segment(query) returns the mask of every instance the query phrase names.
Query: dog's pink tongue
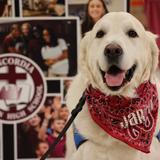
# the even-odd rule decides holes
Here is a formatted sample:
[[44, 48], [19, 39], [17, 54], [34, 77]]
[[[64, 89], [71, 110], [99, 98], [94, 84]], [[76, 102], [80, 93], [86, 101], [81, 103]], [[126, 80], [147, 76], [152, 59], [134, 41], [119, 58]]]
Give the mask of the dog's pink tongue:
[[105, 75], [105, 79], [108, 86], [113, 86], [111, 87], [116, 86], [120, 86], [122, 84], [123, 80], [125, 77], [125, 72], [121, 72], [123, 73], [119, 73], [115, 75], [113, 75], [106, 73]]

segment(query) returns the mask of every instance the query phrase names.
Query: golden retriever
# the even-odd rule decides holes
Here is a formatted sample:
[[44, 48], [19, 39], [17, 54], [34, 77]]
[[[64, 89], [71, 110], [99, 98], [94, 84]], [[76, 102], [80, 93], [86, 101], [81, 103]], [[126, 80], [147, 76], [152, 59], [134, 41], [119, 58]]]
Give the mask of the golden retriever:
[[[158, 48], [155, 41], [156, 37], [155, 35], [145, 30], [141, 23], [134, 17], [128, 13], [122, 12], [111, 12], [102, 17], [95, 25], [93, 29], [85, 35], [81, 42], [79, 58], [79, 72], [72, 83], [67, 95], [67, 105], [71, 111], [75, 107], [84, 91], [86, 90], [87, 99], [82, 111], [79, 114], [74, 122], [74, 126], [70, 128], [67, 134], [67, 156], [68, 160], [139, 160], [160, 160], [160, 143], [156, 137], [159, 130], [160, 124], [157, 117], [158, 113], [158, 99], [157, 92], [160, 88], [156, 90], [157, 86], [156, 72], [158, 61]], [[140, 99], [138, 94], [141, 94], [145, 96], [151, 89], [152, 88], [156, 98], [155, 102], [152, 101], [148, 103], [157, 103], [142, 107], [139, 104], [140, 109], [135, 110], [134, 105], [130, 106], [127, 106], [128, 110], [132, 109], [133, 111], [128, 111], [120, 117], [118, 117], [119, 113], [114, 114], [110, 113], [103, 113], [103, 109], [108, 111], [105, 106], [97, 106], [101, 103], [96, 101], [97, 94], [107, 99], [104, 103], [111, 103], [113, 107], [109, 106], [112, 111], [116, 108], [116, 112], [118, 112], [115, 100], [116, 96], [119, 100], [125, 99], [128, 104], [128, 99], [133, 99], [137, 102], [136, 97]], [[87, 140], [77, 150], [74, 141], [74, 128]], [[146, 124], [151, 122], [153, 126], [145, 130], [145, 126], [150, 127]], [[146, 83], [149, 84], [149, 90], [144, 91]], [[89, 101], [90, 95], [93, 99], [93, 102]], [[106, 102], [110, 96], [110, 102]], [[148, 116], [152, 116], [151, 120], [149, 120]], [[108, 117], [110, 118], [109, 122], [106, 122]], [[142, 98], [143, 103], [145, 103], [145, 99]], [[123, 106], [120, 107], [124, 113]], [[149, 95], [153, 98], [152, 92]], [[144, 137], [146, 132], [148, 137]], [[97, 117], [95, 119], [95, 113]], [[138, 131], [139, 128], [141, 132]]]

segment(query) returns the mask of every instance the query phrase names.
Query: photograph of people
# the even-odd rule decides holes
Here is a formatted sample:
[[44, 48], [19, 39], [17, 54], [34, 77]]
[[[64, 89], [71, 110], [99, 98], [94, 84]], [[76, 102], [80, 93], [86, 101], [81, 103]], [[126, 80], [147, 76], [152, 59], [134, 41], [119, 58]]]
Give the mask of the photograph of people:
[[21, 1], [22, 6], [21, 9], [22, 9], [21, 13], [23, 17], [40, 16], [65, 16], [66, 12], [65, 14], [65, 0], [23, 0]]
[[56, 19], [52, 18], [46, 19], [43, 18], [39, 19], [34, 18], [31, 20], [24, 20], [26, 19], [18, 20], [16, 19], [11, 22], [8, 20], [0, 23], [0, 29], [1, 27], [0, 33], [1, 37], [0, 38], [2, 42], [0, 45], [0, 54], [9, 53], [14, 53], [23, 55], [31, 59], [39, 65], [43, 72], [46, 77], [70, 77], [74, 76], [77, 72], [77, 56], [78, 48], [77, 50], [79, 35], [77, 27], [79, 23], [77, 18], [60, 18]]
[[15, 1], [13, 0], [0, 0], [0, 17], [12, 17], [13, 15], [13, 4], [11, 4]]
[[108, 9], [107, 8], [104, 0], [89, 0], [86, 7], [85, 19], [82, 24], [82, 35], [83, 35], [87, 32], [92, 29], [94, 25], [104, 14], [108, 13]]
[[[69, 112], [68, 107], [64, 104], [62, 103], [61, 98], [60, 96], [47, 96], [44, 105], [42, 106], [40, 111], [35, 115], [33, 117], [26, 121], [17, 125], [17, 146], [16, 146], [18, 151], [17, 156], [18, 159], [25, 158], [29, 159], [30, 158], [39, 158], [45, 153], [49, 146], [53, 143], [60, 133], [64, 127], [69, 116]], [[65, 157], [66, 149], [66, 136], [64, 136], [56, 147], [54, 151], [50, 153], [49, 158], [63, 158]]]

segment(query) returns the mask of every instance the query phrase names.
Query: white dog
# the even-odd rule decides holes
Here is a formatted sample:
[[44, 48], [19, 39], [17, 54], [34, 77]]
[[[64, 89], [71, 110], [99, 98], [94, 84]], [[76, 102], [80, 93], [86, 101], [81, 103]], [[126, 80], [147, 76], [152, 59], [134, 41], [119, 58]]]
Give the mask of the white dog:
[[[79, 114], [74, 122], [74, 126], [68, 131], [67, 138], [67, 154], [68, 160], [143, 160], [160, 160], [160, 143], [156, 136], [160, 128], [158, 117], [158, 109], [157, 82], [155, 74], [158, 62], [158, 49], [155, 40], [156, 36], [151, 33], [146, 31], [142, 25], [138, 20], [128, 13], [120, 12], [114, 12], [106, 15], [99, 20], [91, 31], [82, 39], [79, 58], [79, 72], [72, 84], [68, 92], [67, 99], [67, 105], [71, 111], [75, 107], [83, 93], [85, 91], [87, 99], [82, 111]], [[74, 139], [74, 129], [87, 140], [76, 149]]]

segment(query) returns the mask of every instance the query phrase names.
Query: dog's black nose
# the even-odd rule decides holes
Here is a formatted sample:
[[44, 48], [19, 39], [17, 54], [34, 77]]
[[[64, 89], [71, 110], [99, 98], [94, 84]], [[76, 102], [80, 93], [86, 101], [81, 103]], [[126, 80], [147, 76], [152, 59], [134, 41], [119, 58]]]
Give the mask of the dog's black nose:
[[104, 54], [109, 62], [115, 62], [119, 60], [123, 53], [123, 51], [120, 45], [113, 43], [112, 44], [108, 44], [105, 49], [104, 52]]

